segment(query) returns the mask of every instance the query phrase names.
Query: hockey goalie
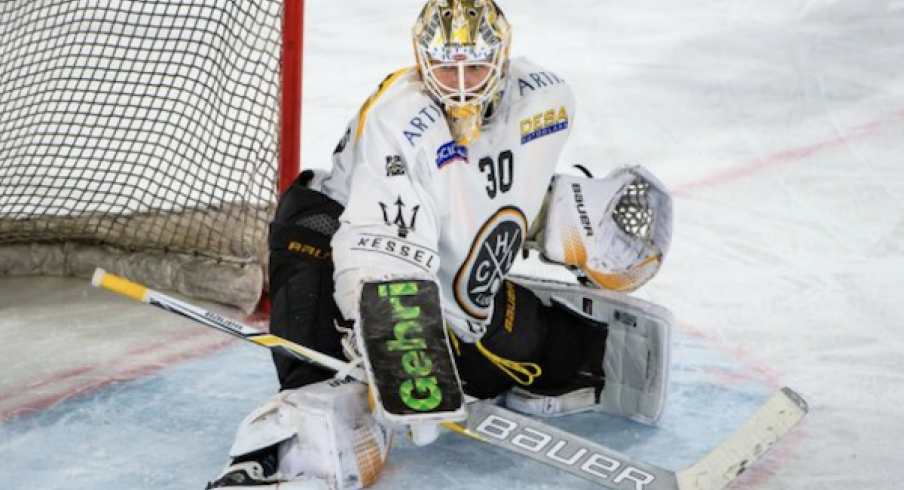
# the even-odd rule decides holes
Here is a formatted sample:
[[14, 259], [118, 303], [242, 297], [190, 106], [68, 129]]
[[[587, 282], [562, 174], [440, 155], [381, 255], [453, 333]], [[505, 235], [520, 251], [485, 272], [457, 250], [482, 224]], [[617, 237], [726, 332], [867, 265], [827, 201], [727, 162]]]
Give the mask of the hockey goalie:
[[[304, 172], [282, 197], [270, 230], [270, 275], [273, 333], [366, 369], [368, 384], [336, 378], [332, 372], [276, 354], [275, 359], [281, 390], [241, 422], [226, 469], [206, 487], [353, 490], [376, 482], [390, 449], [393, 434], [403, 434], [422, 446], [436, 440], [438, 423], [465, 419], [469, 400], [495, 400], [513, 410], [536, 416], [555, 416], [585, 411], [601, 411], [655, 425], [665, 405], [672, 319], [667, 309], [627, 296], [655, 276], [668, 251], [671, 234], [671, 198], [661, 183], [643, 167], [617, 168], [604, 178], [556, 173], [559, 158], [574, 123], [576, 106], [569, 84], [560, 76], [523, 58], [510, 58], [511, 28], [493, 0], [428, 0], [413, 28], [416, 65], [389, 75], [355, 115], [334, 153], [330, 173]], [[523, 250], [535, 250], [543, 260], [574, 270], [578, 280], [570, 284], [508, 274]]]

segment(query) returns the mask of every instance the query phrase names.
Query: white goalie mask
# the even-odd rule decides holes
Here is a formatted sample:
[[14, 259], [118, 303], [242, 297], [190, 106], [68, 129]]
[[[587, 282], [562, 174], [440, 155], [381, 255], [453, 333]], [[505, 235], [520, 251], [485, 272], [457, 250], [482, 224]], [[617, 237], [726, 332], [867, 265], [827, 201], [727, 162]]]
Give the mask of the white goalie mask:
[[427, 91], [444, 107], [454, 136], [459, 143], [467, 145], [479, 135], [483, 117], [488, 106], [499, 94], [507, 72], [510, 46], [510, 27], [502, 13], [492, 0], [429, 0], [414, 26], [413, 35], [418, 67]]

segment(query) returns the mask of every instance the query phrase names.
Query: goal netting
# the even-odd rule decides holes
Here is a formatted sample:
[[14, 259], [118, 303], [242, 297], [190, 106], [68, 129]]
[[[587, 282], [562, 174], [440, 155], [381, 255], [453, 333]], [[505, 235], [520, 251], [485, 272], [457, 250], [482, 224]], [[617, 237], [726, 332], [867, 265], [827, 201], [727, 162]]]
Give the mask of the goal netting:
[[284, 0], [5, 0], [0, 3], [0, 275], [57, 274], [89, 277], [97, 266], [152, 286], [250, 309], [261, 294], [267, 227], [278, 193], [281, 116], [281, 63], [283, 48]]

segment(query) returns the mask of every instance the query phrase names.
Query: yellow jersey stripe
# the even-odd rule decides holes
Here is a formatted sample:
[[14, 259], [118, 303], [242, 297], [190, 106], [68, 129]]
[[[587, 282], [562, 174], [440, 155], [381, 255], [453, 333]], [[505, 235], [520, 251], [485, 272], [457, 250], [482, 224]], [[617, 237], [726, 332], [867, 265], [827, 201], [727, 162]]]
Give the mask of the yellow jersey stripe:
[[367, 115], [374, 103], [387, 91], [389, 87], [410, 70], [410, 67], [395, 72], [388, 76], [379, 86], [377, 90], [363, 105], [359, 113], [358, 122], [356, 132], [356, 139], [360, 138], [363, 133], [364, 127], [366, 123]]

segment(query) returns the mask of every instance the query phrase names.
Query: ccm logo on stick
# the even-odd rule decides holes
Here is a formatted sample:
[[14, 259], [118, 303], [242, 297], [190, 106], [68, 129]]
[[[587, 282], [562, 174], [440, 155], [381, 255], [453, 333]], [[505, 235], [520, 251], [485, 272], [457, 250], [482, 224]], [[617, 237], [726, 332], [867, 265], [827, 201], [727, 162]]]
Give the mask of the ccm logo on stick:
[[496, 415], [488, 415], [475, 430], [482, 435], [507, 443], [520, 449], [544, 455], [548, 459], [561, 465], [578, 467], [581, 471], [593, 476], [610, 481], [614, 484], [633, 481], [635, 490], [643, 490], [655, 480], [655, 476], [647, 472], [587, 448], [579, 446], [575, 449], [563, 450], [569, 443], [568, 441], [532, 428], [520, 427], [518, 423]]

